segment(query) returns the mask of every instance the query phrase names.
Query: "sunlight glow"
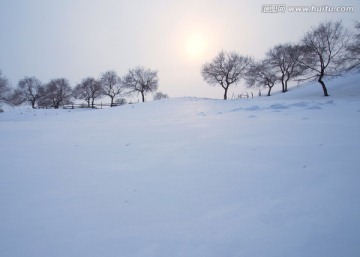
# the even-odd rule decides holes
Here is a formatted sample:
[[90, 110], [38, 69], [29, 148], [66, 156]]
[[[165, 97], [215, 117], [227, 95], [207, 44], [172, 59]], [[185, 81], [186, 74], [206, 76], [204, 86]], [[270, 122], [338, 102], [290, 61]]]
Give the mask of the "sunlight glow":
[[193, 34], [189, 36], [188, 37], [186, 43], [186, 51], [188, 54], [190, 56], [194, 58], [199, 57], [205, 52], [206, 46], [206, 41], [204, 37], [200, 34]]

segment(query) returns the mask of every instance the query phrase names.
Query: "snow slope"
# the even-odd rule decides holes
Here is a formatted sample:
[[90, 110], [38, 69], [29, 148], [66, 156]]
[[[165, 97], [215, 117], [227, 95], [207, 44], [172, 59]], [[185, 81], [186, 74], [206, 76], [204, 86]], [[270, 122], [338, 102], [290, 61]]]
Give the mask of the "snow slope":
[[360, 256], [360, 166], [359, 162], [360, 100], [359, 74], [349, 76], [329, 82], [330, 97], [322, 97], [320, 85], [312, 84], [292, 89], [289, 93], [254, 99], [229, 101], [191, 98], [181, 98], [137, 104], [101, 110], [42, 110], [16, 109], [0, 114], [0, 256], [13, 257], [64, 256], [89, 257], [93, 256], [160, 257], [178, 256], [193, 257], [230, 257], [234, 256], [271, 257], [315, 257]]

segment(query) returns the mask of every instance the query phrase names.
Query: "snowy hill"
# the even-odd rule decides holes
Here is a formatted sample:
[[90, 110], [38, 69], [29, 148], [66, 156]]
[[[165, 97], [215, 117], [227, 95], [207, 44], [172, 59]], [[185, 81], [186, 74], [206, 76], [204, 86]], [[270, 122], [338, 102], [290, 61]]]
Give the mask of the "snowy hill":
[[181, 98], [137, 104], [101, 110], [43, 110], [15, 109], [0, 114], [1, 147], [0, 152], [0, 256], [25, 257], [29, 256], [126, 257], [157, 256], [212, 257], [225, 256], [280, 257], [358, 256], [360, 252], [360, 210], [359, 165], [360, 98], [359, 75], [350, 75], [329, 82], [330, 97], [322, 97], [320, 85], [311, 84], [296, 88], [285, 94], [279, 93], [271, 97], [230, 101], [190, 98]]

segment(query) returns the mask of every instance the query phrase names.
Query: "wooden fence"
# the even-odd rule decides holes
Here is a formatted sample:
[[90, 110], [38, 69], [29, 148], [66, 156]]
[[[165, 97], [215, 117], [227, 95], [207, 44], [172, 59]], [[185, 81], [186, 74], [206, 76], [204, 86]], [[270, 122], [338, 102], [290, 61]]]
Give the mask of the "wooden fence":
[[86, 108], [90, 108], [101, 109], [111, 107], [115, 107], [120, 106], [125, 104], [121, 103], [113, 103], [112, 105], [109, 103], [102, 103], [98, 104], [94, 104], [89, 106], [88, 104], [72, 104], [62, 105], [62, 108], [65, 109], [69, 109]]

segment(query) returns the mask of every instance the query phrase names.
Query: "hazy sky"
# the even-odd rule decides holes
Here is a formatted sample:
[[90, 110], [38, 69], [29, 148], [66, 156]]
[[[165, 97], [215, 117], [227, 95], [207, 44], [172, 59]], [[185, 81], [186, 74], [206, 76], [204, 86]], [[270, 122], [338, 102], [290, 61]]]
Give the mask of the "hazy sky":
[[[141, 65], [159, 71], [159, 90], [172, 96], [190, 96], [222, 98], [222, 88], [212, 88], [203, 81], [200, 73], [201, 65], [210, 60], [222, 49], [226, 51], [236, 51], [241, 54], [262, 58], [268, 49], [278, 43], [295, 42], [310, 28], [317, 25], [320, 21], [342, 19], [346, 27], [352, 27], [355, 20], [360, 20], [360, 1], [281, 1], [203, 0], [85, 0], [0, 0], [0, 19], [1, 29], [0, 52], [0, 68], [5, 76], [11, 81], [14, 87], [23, 76], [36, 76], [45, 83], [53, 78], [66, 77], [73, 87], [87, 76], [98, 77], [103, 72], [114, 69], [121, 77], [131, 68]], [[338, 12], [284, 13], [262, 13], [262, 5], [269, 4], [285, 4], [287, 8], [292, 5], [317, 6], [327, 5], [332, 6], [354, 6], [354, 12], [342, 13]]]

